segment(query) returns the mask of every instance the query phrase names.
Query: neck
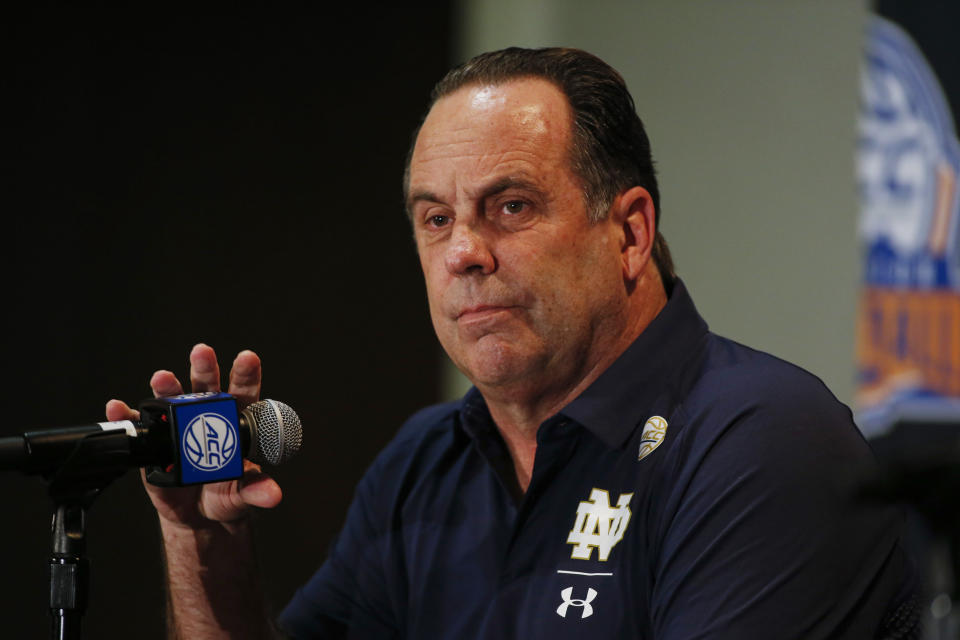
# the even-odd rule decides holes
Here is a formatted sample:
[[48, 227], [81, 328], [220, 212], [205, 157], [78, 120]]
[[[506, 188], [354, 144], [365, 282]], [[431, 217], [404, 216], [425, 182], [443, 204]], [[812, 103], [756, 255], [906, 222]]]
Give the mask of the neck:
[[536, 436], [540, 425], [585, 391], [640, 335], [666, 304], [666, 295], [655, 267], [638, 280], [636, 288], [630, 293], [625, 319], [618, 331], [607, 331], [614, 339], [602, 341], [584, 357], [584, 364], [561, 381], [537, 380], [520, 388], [513, 386], [508, 390], [477, 385], [485, 399], [490, 412], [511, 454], [521, 488], [526, 491], [531, 478], [536, 449]]

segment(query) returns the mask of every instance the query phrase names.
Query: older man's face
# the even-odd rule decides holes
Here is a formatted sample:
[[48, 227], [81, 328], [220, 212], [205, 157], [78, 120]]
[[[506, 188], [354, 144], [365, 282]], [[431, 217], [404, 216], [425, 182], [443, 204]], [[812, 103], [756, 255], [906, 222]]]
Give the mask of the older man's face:
[[410, 167], [409, 203], [435, 331], [452, 360], [480, 389], [523, 394], [548, 392], [550, 386], [567, 384], [593, 367], [605, 333], [622, 329], [625, 298], [620, 249], [622, 233], [613, 222], [588, 223], [580, 182], [570, 167], [571, 114], [566, 99], [556, 87], [542, 79], [521, 79], [497, 86], [468, 86], [436, 102], [418, 135]]

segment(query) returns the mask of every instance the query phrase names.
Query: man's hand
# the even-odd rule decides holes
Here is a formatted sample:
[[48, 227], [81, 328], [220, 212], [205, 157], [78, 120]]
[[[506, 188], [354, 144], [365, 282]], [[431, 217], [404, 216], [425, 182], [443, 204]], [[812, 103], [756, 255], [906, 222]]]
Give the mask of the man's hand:
[[[167, 563], [169, 605], [168, 638], [210, 639], [269, 638], [272, 634], [258, 581], [250, 528], [245, 517], [251, 506], [270, 508], [276, 506], [282, 498], [280, 487], [253, 463], [244, 460], [244, 476], [241, 480], [178, 488], [163, 488], [143, 483], [158, 513]], [[258, 356], [251, 351], [243, 351], [235, 359], [230, 373], [228, 390], [244, 407], [258, 399], [261, 385], [261, 364]], [[194, 392], [217, 391], [221, 389], [219, 367], [214, 349], [204, 344], [197, 344], [190, 353], [191, 388]], [[183, 388], [173, 372], [162, 370], [153, 374], [150, 385], [156, 398], [183, 394]], [[107, 419], [114, 421], [140, 418], [138, 413], [120, 400], [110, 400], [106, 406]]]
[[[254, 463], [244, 461], [245, 476], [240, 480], [180, 488], [162, 488], [143, 482], [163, 524], [191, 528], [201, 528], [215, 522], [227, 525], [244, 517], [249, 505], [266, 508], [275, 507], [283, 496], [280, 487]], [[243, 351], [236, 357], [230, 372], [228, 392], [237, 398], [242, 408], [258, 400], [261, 386], [261, 365], [259, 357], [251, 351]], [[205, 344], [197, 344], [190, 353], [190, 378], [193, 392], [217, 391], [221, 389], [219, 365], [214, 350]], [[181, 394], [185, 391], [176, 376], [171, 371], [161, 370], [153, 374], [150, 385], [155, 397], [166, 397]], [[106, 407], [107, 419], [111, 421], [137, 419], [140, 415], [121, 400], [110, 400]]]

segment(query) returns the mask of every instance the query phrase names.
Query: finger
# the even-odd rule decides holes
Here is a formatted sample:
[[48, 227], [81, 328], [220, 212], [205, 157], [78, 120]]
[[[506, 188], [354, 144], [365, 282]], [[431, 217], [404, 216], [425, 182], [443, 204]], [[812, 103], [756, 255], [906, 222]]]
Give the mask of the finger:
[[220, 391], [220, 372], [215, 351], [208, 345], [200, 343], [193, 347], [190, 354], [190, 377], [193, 392]]
[[263, 508], [272, 508], [278, 505], [282, 499], [282, 491], [279, 485], [268, 475], [257, 469], [247, 469], [240, 483], [239, 494], [245, 504]]
[[139, 419], [139, 412], [130, 408], [127, 404], [122, 401], [116, 399], [112, 399], [107, 402], [105, 411], [107, 419], [110, 421], [135, 420]]
[[159, 370], [153, 374], [150, 381], [150, 385], [155, 397], [168, 397], [183, 394], [183, 389], [181, 384], [172, 372], [165, 370]]
[[261, 374], [262, 370], [260, 358], [252, 351], [245, 350], [238, 354], [232, 365], [229, 383], [229, 393], [237, 397], [241, 405], [245, 406], [259, 399], [261, 384]]

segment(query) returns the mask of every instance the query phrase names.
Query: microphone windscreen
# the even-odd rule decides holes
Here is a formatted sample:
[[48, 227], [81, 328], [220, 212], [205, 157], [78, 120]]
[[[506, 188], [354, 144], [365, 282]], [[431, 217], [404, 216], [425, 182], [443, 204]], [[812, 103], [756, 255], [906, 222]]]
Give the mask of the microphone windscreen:
[[299, 417], [291, 407], [279, 401], [268, 399], [253, 403], [243, 410], [251, 427], [252, 440], [249, 458], [256, 462], [265, 462], [271, 465], [277, 465], [288, 460], [298, 452], [302, 444], [302, 427]]

